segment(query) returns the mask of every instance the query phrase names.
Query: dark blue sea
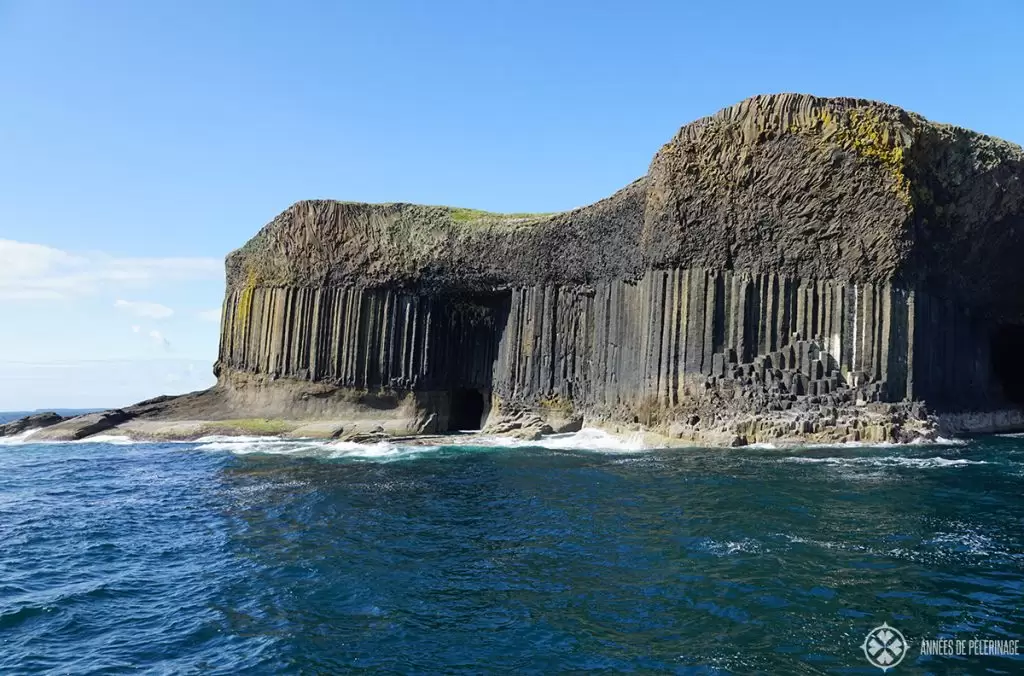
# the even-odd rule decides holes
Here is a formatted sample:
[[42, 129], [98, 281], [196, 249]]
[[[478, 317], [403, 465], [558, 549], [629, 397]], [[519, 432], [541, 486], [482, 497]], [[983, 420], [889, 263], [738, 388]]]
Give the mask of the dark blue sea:
[[438, 447], [215, 439], [165, 445], [101, 441], [37, 445], [20, 438], [0, 445], [0, 674], [122, 674], [546, 673], [591, 671], [647, 673], [878, 673], [861, 648], [869, 632], [884, 623], [902, 632], [908, 645], [894, 673], [1024, 673], [1024, 657], [920, 654], [922, 639], [1013, 640], [1024, 636], [1024, 438], [998, 437], [928, 446], [715, 450], [660, 450], [588, 431], [545, 441], [543, 447], [495, 440], [486, 446], [467, 446], [460, 437]]

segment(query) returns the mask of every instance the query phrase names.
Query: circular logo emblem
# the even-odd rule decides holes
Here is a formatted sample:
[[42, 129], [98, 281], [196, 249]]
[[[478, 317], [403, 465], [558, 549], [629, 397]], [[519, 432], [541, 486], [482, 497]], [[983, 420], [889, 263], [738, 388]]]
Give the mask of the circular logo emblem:
[[897, 665], [904, 659], [908, 647], [905, 639], [900, 631], [884, 623], [882, 625], [873, 629], [867, 636], [861, 646], [868, 661], [873, 665], [879, 668], [884, 672]]

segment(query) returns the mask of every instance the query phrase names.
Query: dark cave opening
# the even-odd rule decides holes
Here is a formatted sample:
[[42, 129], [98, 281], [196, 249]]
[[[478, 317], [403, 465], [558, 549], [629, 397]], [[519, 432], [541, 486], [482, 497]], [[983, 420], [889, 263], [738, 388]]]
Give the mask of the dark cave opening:
[[1020, 406], [1024, 406], [1024, 325], [1004, 324], [996, 327], [992, 334], [991, 343], [991, 364], [994, 377], [1001, 386], [1004, 396], [1010, 403]]
[[482, 426], [485, 410], [485, 399], [484, 394], [481, 390], [464, 388], [453, 390], [451, 398], [448, 430], [456, 431], [461, 430], [479, 430]]

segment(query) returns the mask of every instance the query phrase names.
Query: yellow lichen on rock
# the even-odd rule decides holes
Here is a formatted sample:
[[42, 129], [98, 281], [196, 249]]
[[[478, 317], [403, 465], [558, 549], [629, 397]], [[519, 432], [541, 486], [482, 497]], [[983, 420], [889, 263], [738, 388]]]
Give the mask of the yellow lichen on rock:
[[868, 108], [855, 108], [845, 111], [830, 111], [827, 107], [819, 110], [818, 125], [808, 131], [820, 132], [829, 141], [866, 159], [873, 160], [882, 166], [892, 178], [895, 190], [901, 201], [910, 206], [910, 184], [906, 172], [906, 148], [901, 131], [894, 122], [883, 119], [875, 110]]
[[246, 325], [251, 312], [254, 291], [255, 291], [257, 279], [255, 270], [249, 267], [245, 285], [240, 294], [237, 317], [237, 323], [242, 326]]
[[910, 204], [910, 185], [906, 175], [905, 148], [898, 130], [892, 124], [885, 121], [874, 111], [853, 109], [849, 115], [850, 126], [845, 129], [840, 127], [839, 138], [861, 156], [877, 160], [890, 174], [894, 180], [897, 193], [905, 203]]

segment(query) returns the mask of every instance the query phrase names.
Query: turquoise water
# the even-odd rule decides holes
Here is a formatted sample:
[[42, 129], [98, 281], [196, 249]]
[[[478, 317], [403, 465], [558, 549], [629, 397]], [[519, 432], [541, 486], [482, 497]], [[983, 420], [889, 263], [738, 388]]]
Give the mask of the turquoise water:
[[641, 450], [637, 444], [587, 432], [546, 442], [547, 448], [513, 445], [431, 447], [213, 440], [190, 444], [10, 443], [0, 446], [0, 673], [343, 673], [360, 669], [388, 673], [542, 673], [595, 670], [647, 673], [876, 673], [859, 648], [869, 630], [885, 621], [903, 632], [912, 646], [898, 672], [1021, 673], [1024, 658], [920, 656], [921, 638], [1022, 638], [1024, 630], [1024, 439], [997, 436], [960, 445], [792, 450]]

